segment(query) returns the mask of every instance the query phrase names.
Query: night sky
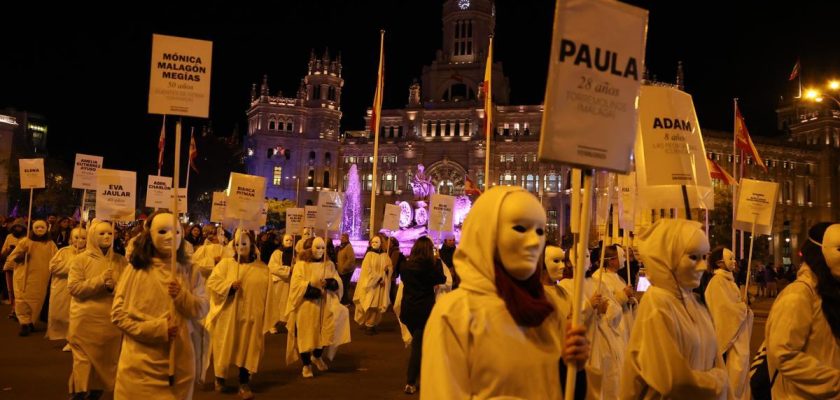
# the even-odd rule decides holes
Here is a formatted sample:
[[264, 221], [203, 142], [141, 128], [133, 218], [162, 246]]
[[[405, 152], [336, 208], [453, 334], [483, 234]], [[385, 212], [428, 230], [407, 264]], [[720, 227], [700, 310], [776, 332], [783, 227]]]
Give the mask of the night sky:
[[[342, 52], [344, 80], [342, 129], [362, 129], [364, 109], [372, 102], [380, 28], [386, 29], [385, 108], [401, 108], [407, 101], [408, 86], [432, 60], [441, 43], [441, 1], [322, 1], [253, 3], [193, 2], [181, 4], [147, 2], [106, 18], [91, 17], [109, 11], [78, 3], [57, 8], [51, 4], [4, 5], [4, 23], [0, 25], [3, 48], [0, 52], [0, 108], [11, 107], [43, 114], [49, 119], [49, 155], [71, 162], [76, 152], [105, 156], [105, 167], [150, 173], [155, 166], [160, 117], [147, 114], [151, 35], [157, 33], [214, 41], [210, 115], [216, 135], [229, 135], [236, 123], [243, 134], [251, 83], [258, 83], [267, 72], [272, 96], [282, 89], [285, 96], [294, 97], [313, 47], [320, 56], [328, 46], [331, 55]], [[678, 60], [684, 61], [687, 91], [693, 96], [702, 128], [732, 130], [732, 97], [738, 97], [749, 128], [754, 135], [776, 135], [774, 110], [780, 98], [796, 95], [796, 83], [787, 80], [798, 56], [802, 59], [803, 85], [821, 83], [831, 76], [840, 76], [840, 28], [835, 28], [840, 6], [808, 2], [768, 10], [765, 3], [735, 8], [722, 2], [631, 1], [650, 10], [646, 65], [658, 79], [673, 82]], [[538, 104], [543, 102], [554, 1], [501, 0], [497, 2], [496, 54], [511, 82], [511, 104]], [[187, 119], [186, 127], [202, 124], [201, 120]], [[116, 146], [117, 136], [122, 143], [127, 137], [131, 145]]]

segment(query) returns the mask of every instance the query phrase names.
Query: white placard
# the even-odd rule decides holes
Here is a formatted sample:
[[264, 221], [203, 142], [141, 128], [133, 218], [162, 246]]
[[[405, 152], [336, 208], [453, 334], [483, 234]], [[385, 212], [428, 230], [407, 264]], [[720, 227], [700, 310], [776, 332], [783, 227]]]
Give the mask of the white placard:
[[635, 216], [636, 186], [636, 173], [632, 172], [627, 175], [618, 175], [619, 197], [618, 195], [619, 218], [619, 227], [626, 231], [635, 231]]
[[227, 194], [223, 191], [221, 192], [214, 192], [212, 200], [211, 213], [210, 222], [223, 222], [224, 218], [226, 205], [227, 201]]
[[231, 173], [229, 184], [227, 192], [228, 196], [225, 212], [225, 220], [231, 220], [256, 221], [259, 217], [260, 210], [265, 200], [264, 196], [265, 192], [265, 177], [249, 175], [237, 173]]
[[771, 235], [775, 208], [778, 198], [778, 183], [742, 178], [738, 190], [738, 204], [736, 210], [736, 215], [735, 228], [745, 231], [752, 231], [753, 220], [756, 222], [754, 234], [765, 235]]
[[171, 200], [172, 177], [168, 177], [149, 175], [147, 183], [146, 199], [145, 206], [153, 208], [165, 208], [170, 209], [172, 205]]
[[125, 222], [131, 222], [135, 220], [136, 189], [136, 173], [133, 171], [126, 171], [106, 169], [98, 169], [97, 174], [96, 199], [96, 217], [102, 219]]
[[99, 156], [94, 156], [77, 153], [75, 158], [74, 171], [71, 187], [77, 189], [95, 190], [96, 186], [96, 171], [102, 167], [103, 163], [103, 157]]
[[26, 189], [45, 188], [44, 158], [39, 158], [37, 159], [19, 159], [20, 189]]
[[[243, 220], [241, 226], [243, 230], [259, 231], [262, 227], [266, 225], [267, 221], [267, 212], [268, 208], [267, 206], [267, 202], [265, 202], [260, 210], [257, 220]], [[227, 221], [230, 223], [234, 223], [234, 221]]]
[[212, 42], [194, 39], [153, 34], [148, 112], [152, 114], [177, 115], [207, 118], [209, 114], [210, 84], [212, 56]]
[[318, 206], [305, 206], [305, 220], [304, 218], [305, 227], [316, 227], [318, 215], [318, 210], [319, 212]]
[[452, 196], [437, 194], [432, 194], [431, 196], [429, 210], [429, 222], [428, 224], [429, 230], [433, 230], [443, 232], [451, 232], [453, 228], [453, 215], [455, 198]]
[[385, 204], [384, 216], [383, 217], [382, 228], [391, 231], [395, 231], [399, 229], [399, 221], [401, 210], [399, 206], [394, 204]]
[[319, 192], [318, 203], [318, 209], [316, 225], [317, 229], [334, 231], [339, 229], [343, 215], [344, 195], [338, 192], [326, 191]]
[[714, 204], [712, 183], [705, 158], [706, 154], [701, 131], [690, 95], [675, 88], [658, 86], [643, 86], [641, 91], [639, 119], [640, 126], [635, 148], [635, 156], [639, 202], [643, 204], [645, 209], [685, 209], [681, 186], [686, 185], [690, 207], [713, 210]]
[[305, 208], [286, 208], [286, 233], [293, 235], [298, 235], [302, 233], [304, 227], [305, 217]]
[[573, 165], [625, 172], [630, 169], [630, 157], [635, 139], [639, 90], [643, 73], [648, 11], [615, 1], [601, 0], [560, 0], [555, 11], [554, 27], [539, 147], [540, 160], [560, 162]]
[[[187, 188], [178, 188], [178, 204], [177, 208], [179, 214], [188, 214], [187, 193]], [[169, 198], [169, 203], [171, 207], [172, 201], [171, 189], [170, 191]]]

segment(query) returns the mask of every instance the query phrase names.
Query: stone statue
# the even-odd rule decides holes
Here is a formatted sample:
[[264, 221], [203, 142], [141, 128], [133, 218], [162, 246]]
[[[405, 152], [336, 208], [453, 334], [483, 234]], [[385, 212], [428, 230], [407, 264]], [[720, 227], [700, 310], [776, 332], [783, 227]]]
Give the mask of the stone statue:
[[411, 184], [414, 194], [415, 200], [424, 200], [429, 198], [429, 196], [435, 193], [435, 189], [431, 179], [426, 176], [424, 172], [425, 168], [422, 164], [418, 164], [417, 168], [417, 172], [412, 179]]

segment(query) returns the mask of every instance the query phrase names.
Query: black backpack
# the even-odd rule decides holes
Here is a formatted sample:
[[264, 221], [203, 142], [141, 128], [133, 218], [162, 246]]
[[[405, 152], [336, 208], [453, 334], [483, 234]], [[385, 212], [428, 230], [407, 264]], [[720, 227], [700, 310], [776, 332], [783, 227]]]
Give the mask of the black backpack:
[[749, 381], [752, 395], [754, 400], [772, 400], [771, 389], [780, 371], [776, 370], [771, 379], [769, 372], [769, 367], [767, 358], [766, 341], [761, 345], [750, 366]]

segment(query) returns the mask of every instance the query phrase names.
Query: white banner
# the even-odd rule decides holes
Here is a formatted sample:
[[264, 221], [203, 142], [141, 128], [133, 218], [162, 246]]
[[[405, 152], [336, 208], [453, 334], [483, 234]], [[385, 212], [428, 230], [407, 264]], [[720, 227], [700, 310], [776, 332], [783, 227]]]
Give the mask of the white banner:
[[319, 212], [318, 206], [305, 206], [305, 216], [304, 221], [305, 227], [316, 227], [318, 215], [318, 210]]
[[227, 201], [227, 195], [223, 190], [222, 192], [214, 192], [212, 200], [211, 213], [210, 222], [223, 222], [225, 214], [226, 205]]
[[630, 156], [634, 145], [639, 89], [643, 73], [648, 11], [615, 1], [601, 0], [560, 0], [555, 11], [554, 25], [545, 101], [539, 147], [540, 160], [559, 162], [579, 166], [625, 172], [630, 169]]
[[210, 85], [212, 52], [212, 42], [208, 41], [154, 34], [152, 46], [151, 67], [148, 112], [153, 114], [177, 115], [207, 118], [209, 114]]
[[72, 188], [79, 189], [94, 190], [96, 187], [96, 171], [102, 167], [103, 163], [103, 157], [99, 156], [94, 156], [77, 153], [75, 159], [74, 173], [71, 186]]
[[149, 175], [148, 178], [145, 206], [153, 208], [163, 208], [170, 209], [172, 205], [171, 200], [172, 194], [171, 196], [172, 178], [169, 177]]
[[399, 206], [394, 204], [385, 204], [384, 216], [383, 217], [382, 228], [391, 231], [395, 231], [399, 229], [399, 221], [401, 210]]
[[317, 229], [323, 230], [334, 231], [339, 229], [343, 215], [344, 195], [338, 192], [326, 191], [320, 191], [318, 199], [318, 208], [316, 225]]
[[39, 158], [37, 159], [19, 159], [20, 189], [26, 189], [45, 188], [45, 177], [44, 158]]
[[446, 195], [436, 194], [432, 194], [430, 199], [429, 216], [429, 222], [428, 224], [429, 230], [433, 230], [441, 232], [451, 232], [453, 229], [453, 214], [455, 197]]
[[237, 173], [231, 173], [227, 192], [228, 196], [225, 212], [225, 219], [249, 221], [258, 219], [261, 208], [265, 200], [264, 196], [265, 192], [265, 177], [249, 175]]
[[136, 188], [136, 173], [133, 171], [125, 171], [106, 169], [98, 169], [97, 174], [96, 201], [96, 217], [102, 219], [125, 222], [131, 222], [135, 220]]
[[305, 208], [286, 208], [286, 234], [297, 235], [302, 234], [304, 226], [305, 214]]
[[685, 209], [681, 186], [686, 185], [689, 202], [692, 208], [713, 209], [714, 204], [712, 183], [705, 158], [706, 154], [701, 131], [690, 95], [675, 88], [656, 86], [643, 86], [641, 91], [639, 120], [640, 124], [639, 136], [636, 142], [635, 155], [639, 201], [647, 209]]
[[635, 231], [635, 203], [637, 194], [636, 191], [636, 173], [632, 172], [627, 175], [618, 175], [618, 183], [620, 194], [618, 198], [619, 216], [619, 227], [625, 231], [625, 236], [627, 235], [626, 231]]
[[757, 222], [753, 234], [764, 235], [771, 235], [775, 208], [778, 198], [778, 183], [741, 178], [738, 190], [739, 195], [736, 213], [735, 229], [746, 231], [751, 231], [753, 222]]

